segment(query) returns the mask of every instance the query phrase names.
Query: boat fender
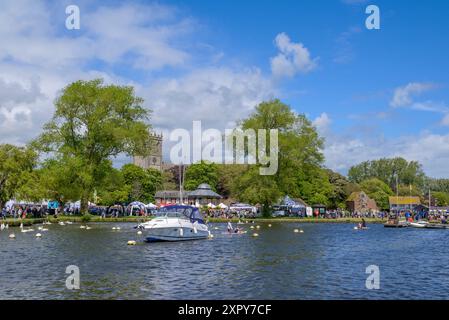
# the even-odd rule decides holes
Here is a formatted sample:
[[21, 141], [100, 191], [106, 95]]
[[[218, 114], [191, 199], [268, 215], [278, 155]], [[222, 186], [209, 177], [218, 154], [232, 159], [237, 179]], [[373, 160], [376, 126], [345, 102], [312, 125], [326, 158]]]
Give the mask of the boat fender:
[[179, 232], [179, 233], [182, 238], [183, 234], [183, 229], [181, 228], [180, 227]]

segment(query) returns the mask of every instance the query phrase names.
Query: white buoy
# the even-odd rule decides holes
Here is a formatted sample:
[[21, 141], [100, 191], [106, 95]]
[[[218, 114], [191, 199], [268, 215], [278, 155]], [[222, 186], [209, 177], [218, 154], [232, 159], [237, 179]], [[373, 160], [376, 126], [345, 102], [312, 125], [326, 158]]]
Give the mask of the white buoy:
[[41, 233], [37, 233], [36, 236], [38, 238], [42, 237]]
[[268, 224], [268, 227], [272, 227], [272, 225], [270, 224]]
[[254, 226], [250, 226], [250, 229], [254, 229]]
[[139, 230], [137, 233], [138, 235], [142, 235], [142, 231]]
[[258, 229], [260, 229], [260, 226], [258, 225], [255, 227]]
[[355, 225], [354, 230], [358, 230], [358, 227], [356, 226]]
[[304, 232], [301, 228], [300, 233], [304, 233]]
[[120, 227], [116, 227], [116, 230], [120, 230], [121, 228]]
[[299, 229], [294, 229], [294, 232], [297, 233], [299, 232]]
[[116, 227], [112, 227], [112, 230], [116, 230]]
[[252, 235], [253, 237], [257, 237], [260, 235], [257, 233], [253, 233]]
[[218, 227], [214, 227], [214, 230], [219, 230], [219, 228]]
[[10, 234], [9, 237], [11, 239], [15, 239], [15, 235], [14, 234]]
[[132, 240], [130, 240], [126, 243], [129, 245], [136, 245], [136, 241]]

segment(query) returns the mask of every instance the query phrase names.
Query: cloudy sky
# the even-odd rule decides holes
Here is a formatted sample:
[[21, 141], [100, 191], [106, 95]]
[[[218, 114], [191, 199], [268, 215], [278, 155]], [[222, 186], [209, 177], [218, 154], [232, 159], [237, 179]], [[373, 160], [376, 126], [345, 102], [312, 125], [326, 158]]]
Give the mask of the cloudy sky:
[[[277, 97], [312, 119], [320, 132], [326, 139], [326, 166], [343, 173], [352, 165], [364, 160], [383, 157], [400, 156], [421, 162], [428, 175], [449, 178], [449, 21], [447, 17], [449, 1], [374, 1], [369, 3], [363, 0], [281, 1], [199, 1], [72, 1], [4, 0], [0, 2], [0, 143], [23, 144], [37, 135], [54, 110], [53, 101], [59, 90], [74, 80], [102, 77], [108, 82], [135, 86], [137, 94], [145, 98], [147, 107], [153, 110], [152, 125], [162, 133], [175, 128], [192, 128], [192, 120], [202, 120], [204, 128], [229, 128], [249, 114], [256, 104], [266, 99]], [[377, 4], [381, 14], [381, 30], [365, 29], [365, 9], [368, 4]], [[80, 6], [81, 25], [79, 30], [66, 30], [66, 7], [72, 4]]]

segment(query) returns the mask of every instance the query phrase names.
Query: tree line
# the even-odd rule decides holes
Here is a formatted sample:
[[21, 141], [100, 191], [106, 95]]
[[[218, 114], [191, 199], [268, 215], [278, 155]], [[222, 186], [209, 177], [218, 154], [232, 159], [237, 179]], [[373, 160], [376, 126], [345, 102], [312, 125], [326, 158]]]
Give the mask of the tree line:
[[[78, 81], [66, 86], [55, 100], [55, 112], [50, 121], [44, 125], [42, 133], [25, 146], [0, 145], [0, 207], [12, 198], [35, 202], [45, 199], [57, 200], [62, 203], [81, 199], [81, 211], [86, 212], [89, 201], [104, 205], [134, 201], [151, 202], [157, 190], [176, 189], [179, 182], [176, 166], [162, 172], [152, 169], [144, 169], [129, 163], [119, 168], [113, 166], [114, 158], [123, 155], [149, 155], [152, 149], [150, 117], [152, 112], [143, 107], [144, 100], [136, 96], [131, 86], [106, 85], [101, 78], [89, 81]], [[331, 209], [345, 209], [347, 199], [352, 192], [364, 191], [377, 202], [380, 208], [388, 209], [388, 197], [396, 192], [402, 195], [416, 195], [424, 198], [430, 188], [437, 204], [449, 205], [449, 179], [433, 179], [426, 177], [419, 162], [399, 158], [368, 161], [351, 167], [346, 177], [325, 167], [323, 154], [324, 142], [311, 122], [304, 114], [297, 113], [279, 100], [275, 99], [257, 104], [252, 114], [238, 123], [238, 129], [278, 129], [278, 169], [275, 175], [265, 176], [259, 174], [260, 164], [228, 165], [200, 162], [187, 167], [184, 186], [185, 190], [193, 190], [201, 183], [207, 183], [217, 192], [232, 199], [261, 205], [265, 214], [269, 214], [271, 205], [277, 202], [284, 195], [302, 199], [309, 204], [322, 204]]]

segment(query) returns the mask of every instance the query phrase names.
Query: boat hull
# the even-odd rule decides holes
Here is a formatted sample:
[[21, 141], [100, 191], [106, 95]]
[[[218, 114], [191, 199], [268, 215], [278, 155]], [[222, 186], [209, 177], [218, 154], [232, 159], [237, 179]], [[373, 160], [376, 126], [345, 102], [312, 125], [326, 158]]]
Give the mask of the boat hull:
[[139, 227], [144, 230], [146, 242], [175, 241], [182, 241], [207, 239], [210, 235], [207, 225], [182, 219], [175, 219], [169, 218], [167, 219], [158, 219], [144, 224]]
[[166, 228], [155, 228], [147, 230], [146, 235], [146, 242], [160, 242], [167, 241], [171, 242], [176, 241], [183, 241], [196, 240], [207, 239], [209, 236], [209, 231], [197, 230], [196, 231], [192, 228], [186, 227], [181, 228], [179, 227], [177, 228], [170, 227]]

